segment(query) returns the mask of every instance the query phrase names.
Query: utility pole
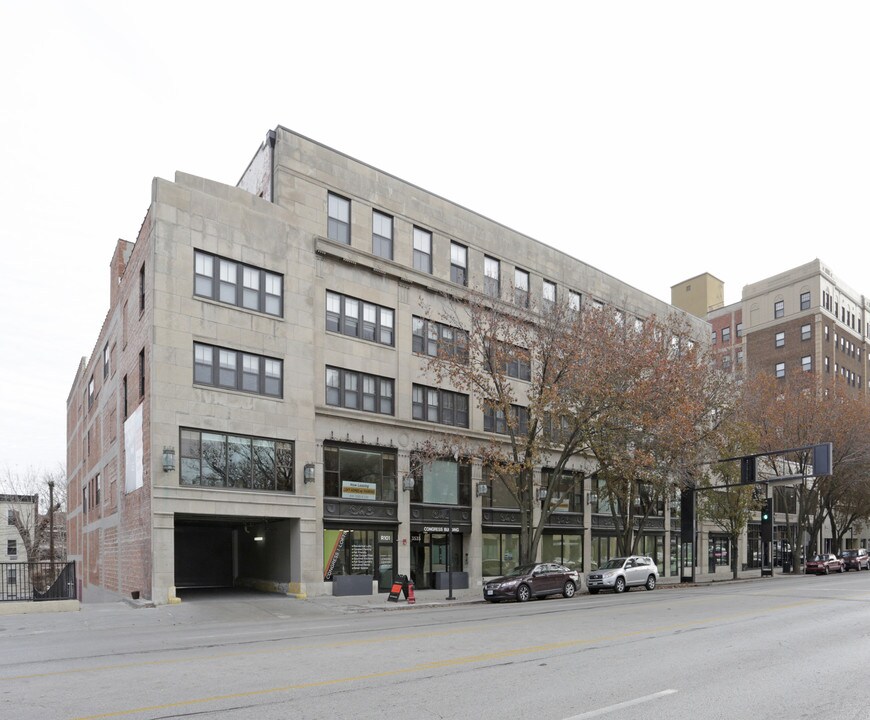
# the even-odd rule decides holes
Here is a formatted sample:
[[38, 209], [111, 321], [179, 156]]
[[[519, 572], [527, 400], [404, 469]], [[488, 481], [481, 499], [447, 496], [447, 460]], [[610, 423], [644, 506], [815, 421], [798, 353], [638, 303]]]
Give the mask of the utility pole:
[[50, 569], [52, 580], [54, 579], [55, 567], [54, 533], [54, 502], [53, 498], [54, 480], [48, 480], [49, 496], [49, 531], [50, 535], [49, 540], [50, 562]]

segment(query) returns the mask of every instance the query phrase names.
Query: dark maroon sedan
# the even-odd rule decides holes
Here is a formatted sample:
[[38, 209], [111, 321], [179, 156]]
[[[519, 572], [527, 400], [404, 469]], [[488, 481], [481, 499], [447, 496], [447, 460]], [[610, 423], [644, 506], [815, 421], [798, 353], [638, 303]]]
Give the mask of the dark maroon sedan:
[[853, 569], [860, 571], [862, 569], [870, 570], [870, 553], [864, 548], [850, 549], [842, 551], [840, 556], [844, 563], [846, 571]]
[[826, 553], [814, 555], [806, 564], [806, 574], [828, 574], [832, 571], [843, 573], [845, 570], [845, 565], [842, 559], [838, 558], [833, 554]]

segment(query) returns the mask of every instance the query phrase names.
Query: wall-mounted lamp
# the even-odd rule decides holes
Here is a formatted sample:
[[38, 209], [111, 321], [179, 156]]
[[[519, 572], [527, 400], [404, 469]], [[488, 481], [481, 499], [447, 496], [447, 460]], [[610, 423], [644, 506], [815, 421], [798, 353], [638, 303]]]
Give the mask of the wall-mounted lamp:
[[303, 470], [303, 479], [306, 484], [315, 482], [315, 465], [312, 463], [305, 463]]
[[586, 504], [591, 505], [597, 503], [598, 499], [597, 493], [586, 491]]
[[488, 484], [483, 481], [476, 483], [476, 495], [479, 497], [484, 496], [488, 494]]
[[171, 446], [164, 446], [162, 455], [163, 471], [168, 472], [175, 470], [175, 449]]
[[537, 498], [540, 502], [546, 500], [548, 491], [546, 487], [539, 487], [537, 493]]
[[413, 490], [415, 482], [413, 475], [406, 475], [402, 481], [402, 485], [403, 491], [409, 491]]
[[255, 535], [253, 539], [256, 542], [263, 542], [264, 540], [264, 536], [262, 535]]

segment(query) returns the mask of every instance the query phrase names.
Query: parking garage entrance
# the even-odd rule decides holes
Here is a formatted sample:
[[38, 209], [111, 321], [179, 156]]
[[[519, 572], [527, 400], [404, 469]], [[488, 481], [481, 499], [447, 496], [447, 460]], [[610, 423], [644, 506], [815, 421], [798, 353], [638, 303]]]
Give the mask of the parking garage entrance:
[[254, 588], [286, 592], [291, 579], [291, 535], [293, 520], [281, 519], [246, 518], [187, 515], [176, 515], [174, 533], [174, 564], [176, 589], [211, 588]]

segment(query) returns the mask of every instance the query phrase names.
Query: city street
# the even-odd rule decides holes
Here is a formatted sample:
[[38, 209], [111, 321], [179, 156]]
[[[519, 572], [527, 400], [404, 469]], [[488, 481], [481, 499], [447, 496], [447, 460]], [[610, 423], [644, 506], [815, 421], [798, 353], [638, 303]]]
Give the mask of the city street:
[[276, 596], [245, 594], [194, 597], [174, 606], [135, 609], [124, 603], [86, 606], [73, 614], [0, 616], [0, 718], [50, 720], [201, 718], [276, 720], [290, 718], [534, 718], [560, 720], [600, 717], [639, 718], [866, 718], [870, 712], [870, 687], [864, 680], [870, 656], [870, 571], [818, 577], [781, 577], [694, 587], [667, 587], [646, 591], [494, 605], [468, 602], [395, 606], [387, 613], [378, 598], [361, 605], [342, 604], [335, 598], [305, 601]]

